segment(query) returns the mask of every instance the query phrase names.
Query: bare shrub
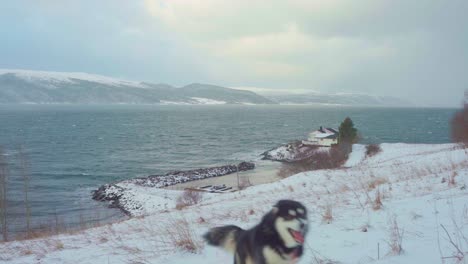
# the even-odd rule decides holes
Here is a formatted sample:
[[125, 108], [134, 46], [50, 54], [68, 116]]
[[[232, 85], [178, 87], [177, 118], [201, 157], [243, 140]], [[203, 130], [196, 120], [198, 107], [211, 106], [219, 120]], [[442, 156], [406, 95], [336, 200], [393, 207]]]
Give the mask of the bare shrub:
[[381, 194], [379, 189], [378, 188], [375, 194], [375, 198], [372, 204], [373, 211], [374, 210], [379, 210], [381, 209], [383, 204], [382, 203], [382, 199]]
[[348, 185], [344, 184], [341, 184], [339, 187], [338, 192], [341, 193], [345, 193], [351, 190], [351, 189]]
[[32, 255], [34, 253], [30, 248], [26, 248], [26, 249], [21, 250], [21, 255], [25, 256], [30, 255]]
[[277, 176], [281, 178], [286, 178], [293, 175], [303, 172], [312, 170], [313, 169], [311, 163], [312, 162], [308, 159], [306, 160], [302, 160], [289, 163], [283, 163], [279, 169], [277, 173]]
[[349, 152], [346, 152], [339, 144], [338, 146], [334, 146], [330, 148], [330, 151], [328, 156], [322, 156], [322, 160], [319, 159], [317, 163], [316, 164], [317, 169], [330, 169], [337, 168], [344, 164], [348, 157]]
[[251, 186], [252, 186], [252, 182], [251, 184], [250, 179], [249, 177], [242, 177], [240, 180], [238, 188], [239, 190], [243, 190]]
[[189, 189], [187, 189], [178, 197], [176, 205], [176, 209], [180, 210], [188, 206], [194, 205], [199, 203], [202, 199], [203, 195], [203, 193], [195, 190]]
[[181, 210], [185, 208], [187, 206], [185, 204], [177, 202], [176, 205], [176, 207], [175, 207], [177, 210]]
[[172, 221], [172, 223], [168, 226], [170, 227], [167, 231], [168, 236], [170, 241], [175, 248], [192, 253], [197, 253], [203, 248], [203, 244], [201, 240], [196, 238], [200, 237], [195, 234], [190, 225], [186, 219], [182, 218], [182, 219]]
[[[26, 240], [42, 238], [51, 237], [60, 234], [74, 234], [83, 230], [95, 227], [103, 226], [107, 224], [96, 220], [94, 217], [98, 217], [99, 212], [93, 213], [93, 217], [85, 217], [82, 213], [79, 219], [81, 221], [77, 225], [73, 225], [73, 226], [65, 224], [65, 220], [61, 217], [54, 211], [47, 220], [40, 222], [36, 222], [35, 226], [23, 234], [18, 234], [15, 236], [15, 240]], [[122, 219], [116, 222], [125, 221]]]
[[59, 250], [64, 249], [64, 245], [63, 242], [59, 241], [56, 241], [54, 246], [56, 250]]
[[[72, 228], [68, 227], [61, 221], [59, 221], [58, 215], [54, 211], [54, 216], [48, 220], [40, 224], [34, 228], [30, 230], [23, 236], [17, 236], [16, 239], [19, 240], [24, 240], [42, 238], [49, 237], [63, 233], [72, 232]], [[82, 230], [86, 228], [85, 226], [81, 225], [74, 231]]]
[[448, 182], [448, 186], [450, 187], [451, 186], [455, 186], [456, 184], [455, 177], [458, 175], [456, 171], [455, 171], [451, 174], [450, 174]]
[[293, 148], [295, 151], [293, 161], [298, 161], [306, 159], [313, 155], [317, 150], [320, 147], [317, 145], [306, 145], [301, 143], [303, 142], [297, 142]]
[[376, 188], [380, 185], [387, 183], [389, 181], [385, 178], [380, 177], [376, 177], [369, 181], [368, 184], [368, 190], [372, 190]]
[[463, 109], [455, 113], [455, 114], [451, 121], [451, 137], [454, 142], [458, 142], [464, 144], [465, 147], [468, 147], [468, 103], [465, 103]]
[[[438, 214], [436, 214], [437, 232], [437, 238], [439, 253], [441, 258], [441, 262], [444, 263], [449, 260], [454, 263], [466, 263], [466, 256], [468, 256], [468, 239], [464, 231], [465, 223], [468, 218], [468, 208], [465, 204], [461, 213], [461, 222], [457, 221], [455, 217], [455, 208], [453, 202], [449, 203], [451, 223], [452, 221], [451, 231], [448, 231], [445, 225], [439, 223], [439, 219]], [[442, 250], [440, 238], [441, 238], [439, 227], [441, 227], [446, 235], [445, 240], [451, 247], [452, 252], [450, 253], [443, 252]], [[438, 210], [436, 204], [434, 202], [434, 208], [437, 213]], [[445, 245], [444, 249], [448, 250], [450, 248]]]
[[327, 204], [325, 208], [325, 210], [322, 216], [322, 221], [328, 224], [329, 224], [333, 221], [333, 217], [332, 206], [329, 204]]
[[29, 185], [30, 181], [29, 170], [29, 163], [23, 146], [19, 146], [18, 149], [18, 156], [20, 167], [21, 177], [23, 181], [24, 202], [25, 210], [26, 231], [28, 236], [30, 235], [31, 231], [31, 210], [29, 202]]
[[403, 242], [404, 230], [399, 228], [396, 216], [394, 214], [389, 221], [390, 226], [389, 233], [389, 239], [390, 240], [386, 241], [390, 248], [389, 256], [390, 255], [399, 255], [403, 253], [402, 242]]
[[101, 236], [99, 240], [100, 243], [106, 243], [110, 240], [104, 236]]
[[370, 144], [366, 146], [366, 156], [368, 156], [370, 157], [375, 155], [382, 151], [382, 150], [379, 144]]
[[[439, 225], [442, 227], [447, 237], [450, 244], [454, 249], [454, 253], [450, 256], [442, 257], [442, 259], [456, 259], [458, 263], [462, 263], [465, 258], [465, 254], [468, 254], [468, 252], [464, 252], [462, 249], [461, 244], [461, 239], [452, 239], [449, 232], [447, 230], [443, 224]], [[462, 233], [457, 225], [455, 225], [457, 229], [456, 236], [458, 232]], [[463, 236], [465, 242], [468, 244], [468, 240]]]
[[340, 152], [341, 157], [345, 162], [348, 157], [348, 156], [352, 151], [352, 145], [354, 144], [346, 142], [343, 142], [333, 146], [334, 148]]
[[316, 151], [312, 154], [310, 154], [307, 158], [300, 160], [287, 163], [283, 163], [278, 172], [277, 175], [282, 178], [285, 178], [298, 173], [315, 170], [328, 169], [332, 169], [337, 168], [344, 164], [348, 156], [348, 152], [343, 148], [338, 145], [330, 147], [328, 151]]

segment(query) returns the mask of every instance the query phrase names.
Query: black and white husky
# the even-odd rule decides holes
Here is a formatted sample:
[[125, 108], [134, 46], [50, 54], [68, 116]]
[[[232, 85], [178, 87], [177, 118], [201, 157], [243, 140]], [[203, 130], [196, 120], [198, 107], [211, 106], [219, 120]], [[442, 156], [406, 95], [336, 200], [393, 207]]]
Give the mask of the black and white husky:
[[248, 230], [232, 225], [217, 227], [211, 229], [203, 236], [209, 245], [218, 246], [234, 254], [234, 264], [279, 264], [294, 263], [299, 260], [303, 252], [304, 239], [307, 232], [307, 210], [301, 203], [290, 200], [280, 200], [273, 208], [273, 209], [264, 216], [259, 224]]

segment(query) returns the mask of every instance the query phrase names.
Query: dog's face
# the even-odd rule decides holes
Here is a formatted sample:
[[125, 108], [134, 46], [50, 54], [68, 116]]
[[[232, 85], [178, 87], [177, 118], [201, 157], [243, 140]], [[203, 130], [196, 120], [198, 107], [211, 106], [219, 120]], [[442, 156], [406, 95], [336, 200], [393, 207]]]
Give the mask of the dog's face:
[[280, 200], [274, 207], [272, 211], [276, 218], [274, 224], [277, 231], [284, 243], [286, 247], [291, 248], [299, 246], [304, 243], [305, 238], [308, 228], [307, 211], [305, 207], [300, 203], [295, 201], [289, 200]]

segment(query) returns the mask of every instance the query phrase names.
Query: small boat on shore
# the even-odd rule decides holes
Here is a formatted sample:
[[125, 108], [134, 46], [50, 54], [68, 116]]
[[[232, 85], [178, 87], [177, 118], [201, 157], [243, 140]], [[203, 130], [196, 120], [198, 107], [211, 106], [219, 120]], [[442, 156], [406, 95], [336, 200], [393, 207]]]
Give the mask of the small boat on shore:
[[186, 188], [186, 189], [203, 192], [218, 193], [234, 192], [233, 187], [228, 187], [224, 184], [220, 184], [222, 185], [208, 185], [196, 188]]

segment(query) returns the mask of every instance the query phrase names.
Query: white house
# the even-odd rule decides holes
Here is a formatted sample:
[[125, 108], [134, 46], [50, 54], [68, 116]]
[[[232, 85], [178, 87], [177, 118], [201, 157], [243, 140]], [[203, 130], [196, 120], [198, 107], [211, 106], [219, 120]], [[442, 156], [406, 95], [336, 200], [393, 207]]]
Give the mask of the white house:
[[336, 129], [330, 128], [326, 128], [320, 127], [320, 129], [312, 132], [309, 135], [307, 140], [302, 142], [305, 144], [312, 145], [331, 146], [338, 143], [338, 137], [339, 133]]

